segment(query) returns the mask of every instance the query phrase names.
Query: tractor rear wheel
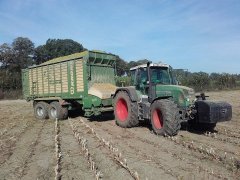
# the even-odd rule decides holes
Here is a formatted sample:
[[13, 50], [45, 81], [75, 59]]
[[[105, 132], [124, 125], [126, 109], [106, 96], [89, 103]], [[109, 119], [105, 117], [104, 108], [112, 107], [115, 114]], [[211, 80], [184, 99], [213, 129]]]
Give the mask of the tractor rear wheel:
[[181, 127], [180, 122], [179, 114], [179, 110], [177, 106], [173, 101], [167, 99], [164, 99], [160, 100], [155, 100], [151, 106], [151, 122], [153, 130], [156, 134], [160, 135], [169, 136], [173, 136], [177, 134]]
[[34, 105], [34, 114], [37, 119], [48, 119], [48, 105], [47, 103], [43, 101], [37, 102], [35, 100]]
[[59, 120], [66, 119], [68, 116], [68, 109], [67, 107], [63, 107], [58, 101], [54, 101], [50, 103], [48, 110], [48, 114], [50, 119], [55, 119], [53, 120], [57, 119]]
[[135, 126], [137, 126], [139, 123], [138, 117], [137, 115], [138, 111], [137, 104], [136, 102], [132, 102], [127, 92], [121, 91], [119, 91], [115, 97], [114, 100], [114, 113], [117, 126], [118, 125], [121, 127], [125, 128], [129, 128]]

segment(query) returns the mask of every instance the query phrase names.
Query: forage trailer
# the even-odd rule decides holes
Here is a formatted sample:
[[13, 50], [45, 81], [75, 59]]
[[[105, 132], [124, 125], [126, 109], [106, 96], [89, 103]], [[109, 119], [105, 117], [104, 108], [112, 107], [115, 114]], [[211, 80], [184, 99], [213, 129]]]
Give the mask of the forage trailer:
[[68, 110], [79, 107], [85, 112], [85, 116], [98, 115], [105, 111], [113, 111], [112, 103], [112, 99], [111, 95], [115, 92], [116, 88], [115, 83], [115, 70], [116, 56], [100, 51], [85, 51], [83, 52], [74, 54], [53, 59], [39, 65], [33, 66], [22, 70], [22, 76], [23, 92], [24, 98], [28, 101], [32, 100], [34, 109], [35, 117], [39, 119], [44, 119], [48, 118], [53, 119], [57, 118], [60, 119], [65, 119], [68, 115]]

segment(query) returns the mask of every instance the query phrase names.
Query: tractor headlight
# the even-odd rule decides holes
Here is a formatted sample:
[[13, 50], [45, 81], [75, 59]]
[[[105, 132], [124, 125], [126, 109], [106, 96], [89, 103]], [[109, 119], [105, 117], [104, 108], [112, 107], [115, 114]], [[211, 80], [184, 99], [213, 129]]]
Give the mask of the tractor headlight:
[[179, 105], [180, 104], [182, 105], [186, 103], [185, 102], [184, 94], [181, 93], [178, 98]]
[[195, 93], [193, 89], [189, 88], [189, 89], [184, 91], [184, 93], [186, 96], [186, 101], [190, 103], [194, 102], [195, 98]]

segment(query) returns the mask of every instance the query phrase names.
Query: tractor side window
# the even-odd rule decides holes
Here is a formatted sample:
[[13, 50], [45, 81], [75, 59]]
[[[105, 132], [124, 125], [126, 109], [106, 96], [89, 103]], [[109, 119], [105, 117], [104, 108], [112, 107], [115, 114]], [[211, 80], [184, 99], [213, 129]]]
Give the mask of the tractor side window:
[[131, 80], [131, 84], [134, 85], [135, 85], [136, 81], [136, 70], [131, 70], [133, 71], [130, 71]]
[[157, 84], [158, 82], [158, 73], [157, 69], [153, 69], [152, 71], [151, 82]]
[[146, 83], [147, 81], [147, 69], [145, 68], [141, 68], [140, 71], [140, 83]]
[[167, 70], [163, 70], [161, 75], [162, 79], [162, 83], [165, 84], [170, 84], [170, 79], [169, 74]]
[[136, 89], [139, 90], [144, 94], [146, 94], [146, 86], [148, 78], [147, 73], [147, 68], [139, 68], [137, 72], [137, 78]]

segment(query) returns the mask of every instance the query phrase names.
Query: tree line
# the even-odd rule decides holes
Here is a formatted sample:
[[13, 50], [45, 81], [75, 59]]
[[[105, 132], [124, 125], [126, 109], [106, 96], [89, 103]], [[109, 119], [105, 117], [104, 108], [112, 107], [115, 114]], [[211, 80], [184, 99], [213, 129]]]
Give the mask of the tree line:
[[[17, 37], [11, 44], [6, 43], [0, 44], [0, 99], [3, 92], [17, 91], [21, 93], [22, 84], [21, 81], [21, 69], [27, 68], [28, 66], [37, 65], [54, 58], [67, 55], [78, 52], [83, 52], [81, 51], [87, 50], [83, 45], [71, 39], [48, 39], [45, 44], [35, 47], [34, 43], [30, 39], [26, 37]], [[178, 79], [182, 85], [193, 87], [198, 90], [226, 89], [236, 88], [240, 86], [240, 75], [234, 74], [236, 75], [223, 73], [222, 74], [216, 73], [209, 74], [204, 72], [194, 73], [186, 72], [183, 70], [176, 70], [175, 73]], [[129, 75], [130, 73], [129, 68], [148, 62], [149, 60], [145, 59], [134, 61], [127, 62], [119, 56], [117, 56], [116, 66], [117, 82], [118, 85], [128, 85], [130, 82]]]
[[210, 73], [210, 74], [203, 72], [196, 72], [192, 73], [184, 70], [174, 70], [175, 74], [179, 82], [184, 85], [187, 86], [194, 88], [197, 91], [202, 91], [219, 90], [223, 90], [240, 88], [240, 74], [219, 73]]
[[17, 90], [21, 89], [22, 85], [21, 80], [21, 69], [23, 69], [33, 65], [37, 65], [42, 63], [48, 60], [58, 57], [71, 54], [76, 52], [80, 52], [86, 49], [79, 43], [70, 39], [48, 39], [45, 44], [35, 47], [33, 42], [29, 38], [19, 37], [15, 39], [11, 44], [3, 43], [0, 47], [0, 87], [1, 91], [6, 91]]

